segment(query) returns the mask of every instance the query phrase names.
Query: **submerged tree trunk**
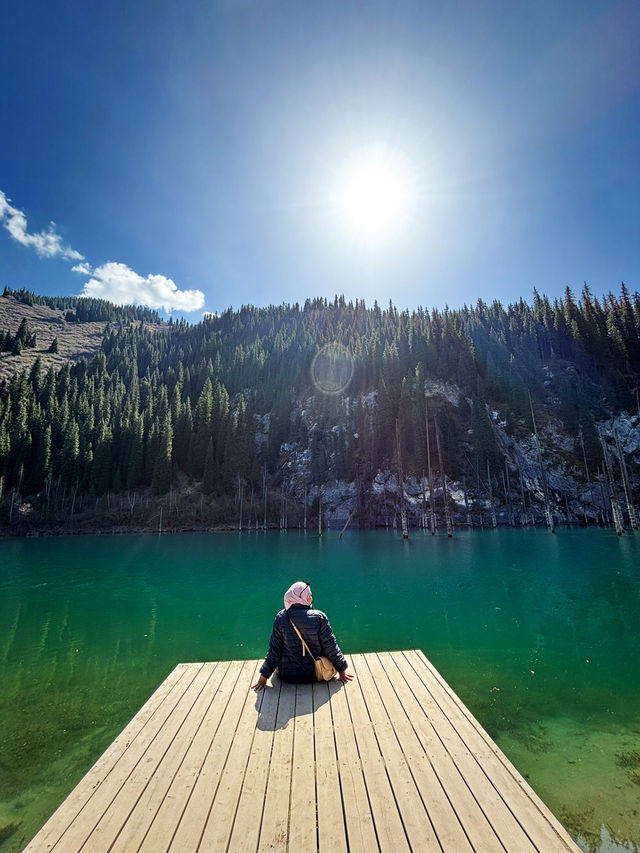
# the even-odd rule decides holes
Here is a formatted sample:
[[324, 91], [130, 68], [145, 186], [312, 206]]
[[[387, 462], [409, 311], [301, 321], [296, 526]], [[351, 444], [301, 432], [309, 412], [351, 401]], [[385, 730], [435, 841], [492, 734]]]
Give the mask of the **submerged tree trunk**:
[[443, 486], [443, 496], [447, 534], [450, 539], [452, 536], [452, 526], [448, 500], [448, 494], [446, 474], [444, 473], [444, 469], [442, 452], [439, 427], [436, 414], [434, 414], [434, 422], [439, 463]]
[[303, 528], [305, 532], [307, 529], [307, 486], [305, 482], [304, 489], [304, 511]]
[[425, 531], [427, 528], [427, 513], [426, 490], [426, 480], [424, 471], [423, 469], [422, 476], [422, 527]]
[[493, 530], [497, 528], [497, 519], [493, 494], [493, 488], [489, 462], [487, 459], [487, 471], [488, 483], [489, 495], [490, 507], [492, 526]]
[[598, 432], [603, 452], [605, 474], [608, 486], [612, 515], [616, 532], [620, 537], [624, 532], [624, 522], [617, 495], [615, 482], [608, 449], [601, 429], [599, 427]]
[[473, 525], [472, 518], [468, 501], [468, 497], [466, 485], [466, 479], [467, 478], [463, 477], [463, 488], [466, 517], [468, 528], [471, 529]]
[[435, 505], [434, 495], [432, 471], [430, 446], [429, 425], [427, 401], [425, 396], [426, 440], [427, 455], [428, 469], [429, 490], [430, 510], [430, 522], [431, 534], [435, 536], [436, 528]]
[[266, 481], [267, 477], [266, 466], [266, 462], [263, 469], [263, 489], [264, 507], [263, 528], [266, 532], [267, 528], [267, 494]]
[[[581, 446], [586, 479], [588, 487], [588, 498], [590, 503], [593, 503], [590, 476], [586, 458], [584, 439], [582, 429], [579, 430], [579, 438]], [[588, 516], [586, 508], [586, 501], [583, 499], [583, 511], [585, 526], [589, 526]]]
[[400, 442], [399, 420], [396, 418], [396, 437], [397, 459], [399, 482], [399, 489], [400, 511], [403, 538], [407, 540], [408, 536], [407, 516], [404, 496], [404, 480]]
[[630, 527], [634, 530], [638, 529], [638, 521], [634, 505], [625, 462], [621, 445], [617, 433], [614, 427], [614, 436], [622, 478], [623, 486], [629, 519]]

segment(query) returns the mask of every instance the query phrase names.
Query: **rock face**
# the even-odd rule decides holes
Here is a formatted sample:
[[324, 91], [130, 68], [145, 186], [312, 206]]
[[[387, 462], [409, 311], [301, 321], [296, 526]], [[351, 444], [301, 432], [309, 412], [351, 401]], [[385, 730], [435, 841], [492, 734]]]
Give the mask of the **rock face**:
[[[597, 422], [597, 428], [609, 453], [613, 478], [609, 482], [604, 464], [585, 463], [580, 435], [572, 435], [555, 412], [559, 401], [550, 396], [537, 437], [523, 421], [509, 425], [499, 412], [485, 408], [504, 469], [490, 473], [491, 489], [484, 471], [477, 477], [472, 471], [463, 479], [447, 479], [446, 486], [434, 461], [433, 492], [437, 529], [444, 529], [446, 499], [455, 526], [490, 526], [494, 523], [502, 525], [545, 524], [551, 519], [554, 525], [569, 523], [613, 523], [611, 494], [621, 505], [625, 526], [632, 520], [639, 485], [640, 451], [640, 415], [625, 411]], [[353, 527], [375, 527], [400, 528], [400, 500], [404, 501], [411, 527], [430, 526], [430, 501], [428, 478], [406, 470], [402, 490], [396, 463], [376, 471], [369, 481], [351, 482], [338, 478], [327, 479], [313, 471], [311, 446], [300, 442], [288, 442], [281, 447], [281, 476], [289, 499], [303, 505], [306, 488], [307, 507], [314, 506], [322, 499], [323, 526], [338, 530], [348, 523]], [[441, 409], [469, 410], [474, 405], [454, 384], [428, 379], [425, 383], [425, 394], [429, 405]], [[362, 401], [346, 400], [340, 421], [331, 427], [331, 432], [340, 437], [353, 428], [352, 413], [360, 402], [374, 420], [379, 402], [376, 393], [369, 393]], [[306, 423], [310, 436], [317, 427], [314, 417], [314, 401], [309, 399], [299, 406], [297, 413]], [[625, 495], [621, 461], [626, 470], [629, 500]], [[466, 436], [473, 440], [473, 430], [469, 425]], [[262, 428], [268, 432], [268, 420]], [[545, 512], [547, 500], [550, 516]], [[329, 458], [330, 469], [334, 460]]]

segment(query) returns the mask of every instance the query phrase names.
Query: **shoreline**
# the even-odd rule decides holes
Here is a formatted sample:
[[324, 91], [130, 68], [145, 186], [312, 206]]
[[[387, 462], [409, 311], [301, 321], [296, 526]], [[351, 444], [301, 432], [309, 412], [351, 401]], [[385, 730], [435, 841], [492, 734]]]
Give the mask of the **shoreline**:
[[[58, 526], [26, 529], [17, 525], [10, 528], [0, 526], [0, 540], [86, 536], [165, 535], [177, 535], [199, 533], [213, 534], [220, 533], [260, 533], [276, 531], [281, 532], [305, 532], [303, 527], [293, 527], [282, 529], [276, 524], [266, 527], [243, 527], [239, 529], [237, 524], [221, 523], [213, 525], [195, 526], [196, 525], [180, 526], [171, 525], [161, 530], [147, 525], [131, 526], [118, 526], [70, 529]], [[522, 530], [543, 530], [547, 529], [544, 523], [515, 526], [507, 524], [500, 524], [495, 528], [485, 525], [475, 524], [470, 527], [467, 523], [452, 527], [454, 535], [462, 531]], [[588, 526], [579, 522], [562, 522], [556, 525], [556, 529], [614, 529], [613, 525], [592, 524]], [[434, 534], [420, 527], [409, 527], [409, 533], [414, 535], [418, 533], [433, 535], [441, 538], [447, 534], [444, 526]], [[361, 530], [356, 526], [347, 528], [349, 532], [394, 531], [383, 525]], [[341, 525], [334, 528], [325, 528], [322, 534], [345, 532]], [[318, 536], [316, 529], [308, 528], [306, 532]], [[401, 534], [399, 527], [396, 532]]]

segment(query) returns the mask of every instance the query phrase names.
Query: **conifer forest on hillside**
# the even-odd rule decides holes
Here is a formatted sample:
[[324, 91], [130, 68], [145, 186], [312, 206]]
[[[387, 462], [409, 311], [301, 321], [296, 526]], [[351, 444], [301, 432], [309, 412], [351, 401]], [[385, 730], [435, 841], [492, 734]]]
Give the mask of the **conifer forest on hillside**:
[[[563, 299], [552, 301], [536, 292], [532, 302], [404, 311], [357, 301], [314, 299], [301, 304], [231, 309], [191, 326], [183, 321], [164, 323], [154, 311], [78, 298], [52, 299], [7, 289], [0, 299], [16, 322], [0, 331], [0, 526], [5, 533], [145, 529], [152, 530], [295, 528], [402, 526], [452, 530], [459, 525], [611, 523], [619, 530], [636, 526], [640, 469], [640, 295], [623, 286], [619, 296], [594, 297], [586, 285], [577, 299], [568, 288]], [[78, 351], [61, 360], [57, 347], [66, 330], [102, 322], [103, 336], [96, 353]], [[30, 311], [45, 305], [60, 332], [35, 334]]]

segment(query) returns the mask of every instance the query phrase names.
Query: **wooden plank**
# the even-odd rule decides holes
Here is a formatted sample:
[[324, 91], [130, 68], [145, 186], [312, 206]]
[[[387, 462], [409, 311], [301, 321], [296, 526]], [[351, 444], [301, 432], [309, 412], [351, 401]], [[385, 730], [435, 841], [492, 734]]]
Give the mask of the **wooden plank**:
[[[535, 792], [467, 708], [460, 702], [462, 712], [484, 741], [489, 750], [493, 752], [516, 782], [519, 788], [525, 791], [526, 795], [535, 805], [540, 813], [551, 825], [554, 831], [572, 852], [578, 853], [579, 849], [569, 834], [551, 811]], [[455, 693], [420, 650], [416, 651], [417, 656], [429, 670], [445, 692], [454, 700], [459, 701]]]
[[559, 822], [497, 746], [433, 666], [421, 652], [406, 652], [405, 656], [415, 667], [416, 672], [428, 673], [432, 686], [433, 696], [462, 738], [468, 738], [473, 745], [473, 753], [476, 761], [484, 771], [532, 840], [533, 844], [541, 851], [569, 850], [576, 852], [580, 850]]
[[276, 684], [267, 686], [257, 695], [258, 715], [249, 761], [245, 774], [237, 811], [229, 844], [229, 850], [235, 853], [255, 853], [258, 847], [275, 729], [281, 683], [278, 679]]
[[198, 851], [214, 851], [227, 850], [238, 806], [242, 788], [256, 730], [256, 717], [255, 712], [256, 700], [260, 708], [263, 695], [257, 696], [250, 688], [258, 677], [260, 663], [256, 661], [250, 676], [244, 685], [246, 698], [226, 762], [223, 775], [218, 786]]
[[240, 673], [215, 736], [196, 780], [176, 831], [171, 841], [169, 849], [182, 852], [196, 850], [200, 842], [224, 769], [229, 751], [245, 706], [252, 676], [256, 669], [257, 661], [245, 661], [241, 667]]
[[[398, 683], [402, 680], [397, 669], [392, 662], [390, 653], [377, 655], [368, 653], [364, 657], [370, 673], [371, 682], [375, 684], [389, 717], [393, 722], [393, 728], [425, 806], [439, 844], [435, 849], [473, 853], [473, 849], [465, 833], [462, 825], [412, 725], [411, 721], [421, 710], [413, 704], [403, 704], [402, 698], [406, 699], [406, 693]], [[493, 846], [499, 846], [495, 834], [491, 840]], [[488, 844], [483, 849], [492, 849]], [[385, 666], [385, 662], [389, 667], [389, 673]]]
[[[210, 664], [210, 675], [195, 703], [189, 710], [185, 719], [163, 756], [154, 755], [155, 763], [147, 785], [132, 809], [125, 823], [111, 848], [109, 853], [127, 853], [132, 850], [138, 850], [149, 830], [154, 818], [163, 805], [172, 782], [181, 772], [190, 745], [202, 727], [217, 690], [228, 668], [228, 663]], [[157, 742], [156, 747], [163, 746]]]
[[338, 767], [349, 847], [350, 851], [374, 851], [379, 850], [372, 813], [346, 697], [346, 690], [351, 688], [333, 680], [329, 685], [334, 731], [338, 760]]
[[317, 823], [315, 777], [313, 765], [314, 759], [314, 741], [312, 692], [310, 684], [296, 685], [296, 703], [295, 707], [291, 790], [289, 830], [289, 849], [293, 851], [303, 851], [309, 853], [317, 850]]
[[[410, 850], [394, 794], [367, 709], [366, 703], [361, 689], [360, 680], [356, 672], [356, 679], [350, 683], [345, 691], [346, 695], [372, 813], [374, 817], [378, 846], [383, 853]], [[355, 669], [357, 665], [357, 658], [354, 654], [351, 658], [351, 665]]]
[[201, 726], [190, 744], [178, 774], [172, 781], [161, 808], [156, 814], [140, 849], [146, 853], [153, 853], [167, 849], [179, 823], [207, 755], [209, 751], [243, 667], [241, 660], [222, 663], [223, 677], [213, 696]]
[[[439, 738], [453, 759], [464, 781], [475, 798], [495, 832], [507, 850], [532, 851], [536, 849], [495, 788], [481, 766], [476, 760], [473, 753], [475, 745], [467, 743], [459, 734], [433, 697], [429, 688], [431, 684], [421, 680], [406, 658], [398, 656], [396, 661], [412, 691], [430, 719]], [[474, 844], [473, 834], [474, 825], [467, 829]]]
[[315, 746], [315, 771], [318, 817], [318, 848], [323, 853], [346, 853], [347, 849], [344, 815], [341, 792], [340, 779], [332, 719], [331, 698], [328, 682], [313, 684], [313, 703]]
[[353, 655], [351, 661], [358, 679], [348, 684], [287, 685], [278, 681], [256, 695], [251, 689], [260, 661], [181, 665], [175, 669], [28, 846], [27, 851], [109, 851], [226, 850], [232, 853], [273, 850], [331, 853], [414, 850], [453, 853], [516, 850], [520, 853], [579, 853], [577, 846], [420, 651]]
[[184, 687], [184, 683], [193, 678], [195, 673], [191, 672], [187, 664], [178, 664], [140, 710], [95, 763], [65, 800], [26, 847], [24, 853], [32, 853], [38, 851], [51, 850], [65, 833], [74, 819], [78, 816], [91, 800], [97, 790], [108, 776], [116, 763], [147, 726], [152, 727], [156, 717], [167, 713], [166, 707]]
[[407, 760], [395, 732], [395, 720], [392, 724], [366, 662], [366, 656], [359, 656], [354, 667], [380, 750], [384, 760], [388, 776], [410, 846], [414, 850], [440, 851], [440, 846], [426, 811], [425, 805], [409, 768]]
[[384, 656], [387, 671], [391, 673], [395, 670], [397, 674], [392, 676], [393, 684], [412, 723], [416, 734], [423, 749], [427, 755], [435, 773], [474, 848], [481, 850], [503, 849], [501, 844], [487, 817], [480, 807], [456, 763], [438, 734], [434, 722], [430, 720], [421, 701], [416, 696], [398, 668], [404, 661], [401, 652]]
[[294, 685], [281, 683], [273, 743], [258, 851], [287, 851], [289, 823], [289, 807], [293, 750], [293, 719], [295, 712], [295, 703], [296, 689]]
[[167, 751], [185, 722], [192, 708], [197, 704], [214, 668], [215, 664], [204, 664], [199, 670], [196, 676], [158, 732], [142, 758], [136, 763], [135, 772], [130, 772], [130, 768], [124, 768], [122, 773], [112, 774], [114, 783], [109, 786], [105, 809], [85, 842], [88, 848], [94, 853], [110, 850], [118, 835], [157, 769]]

